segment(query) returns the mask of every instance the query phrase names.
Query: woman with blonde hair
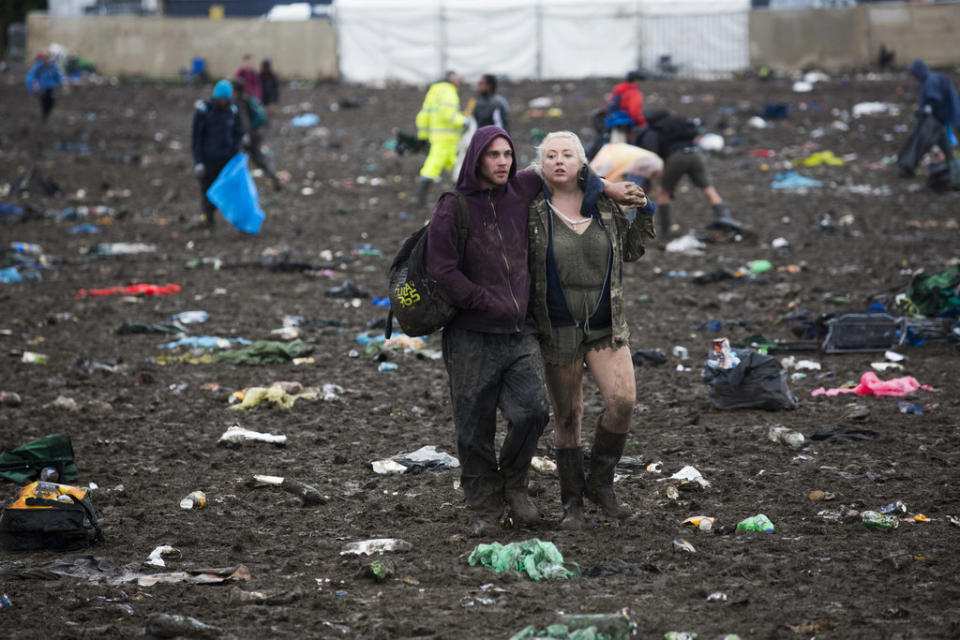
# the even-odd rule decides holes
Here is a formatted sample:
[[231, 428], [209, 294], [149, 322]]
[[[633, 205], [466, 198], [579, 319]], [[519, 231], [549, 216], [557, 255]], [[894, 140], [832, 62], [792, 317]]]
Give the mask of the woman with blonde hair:
[[[548, 134], [537, 150], [537, 157], [532, 166], [543, 179], [543, 190], [529, 208], [529, 256], [532, 285], [530, 305], [540, 331], [541, 350], [546, 368], [546, 381], [556, 420], [555, 438], [563, 508], [561, 528], [575, 530], [583, 527], [583, 496], [596, 503], [607, 516], [622, 520], [631, 512], [619, 503], [613, 488], [614, 470], [622, 455], [631, 423], [636, 393], [636, 384], [629, 346], [629, 334], [623, 302], [622, 264], [640, 259], [644, 252], [644, 242], [655, 237], [652, 217], [656, 207], [644, 197], [632, 221], [620, 207], [604, 195], [602, 182], [589, 168], [580, 138], [567, 130]], [[598, 421], [586, 474], [581, 443], [584, 365], [589, 369], [603, 399], [604, 409]]]

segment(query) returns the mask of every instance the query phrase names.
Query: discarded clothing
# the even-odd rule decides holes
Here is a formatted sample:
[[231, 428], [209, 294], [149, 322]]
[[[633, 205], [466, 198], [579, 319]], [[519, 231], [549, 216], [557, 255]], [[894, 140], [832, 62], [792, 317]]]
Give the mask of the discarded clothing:
[[478, 545], [470, 555], [468, 561], [471, 566], [481, 565], [496, 572], [515, 570], [526, 574], [535, 581], [543, 579], [572, 579], [581, 577], [580, 567], [573, 563], [564, 563], [562, 556], [552, 542], [543, 542], [535, 538], [524, 542], [510, 543], [504, 546], [496, 542]]
[[860, 384], [851, 388], [836, 388], [826, 389], [822, 387], [810, 392], [813, 397], [824, 395], [831, 397], [844, 393], [853, 393], [857, 395], [892, 396], [900, 397], [921, 389], [934, 392], [935, 388], [926, 385], [922, 385], [914, 378], [909, 376], [883, 381], [871, 370], [862, 374]]
[[263, 340], [255, 342], [250, 346], [240, 350], [219, 352], [212, 357], [213, 362], [225, 362], [248, 365], [283, 364], [291, 361], [295, 358], [307, 355], [313, 351], [313, 347], [305, 344], [302, 340], [298, 339], [287, 343]]
[[787, 190], [811, 188], [824, 186], [821, 181], [803, 176], [794, 172], [777, 173], [774, 181], [770, 183], [770, 188]]
[[875, 431], [850, 427], [836, 426], [830, 427], [823, 427], [816, 429], [810, 437], [811, 440], [834, 442], [839, 443], [862, 440], [872, 440], [879, 437], [879, 433]]
[[171, 295], [181, 290], [180, 286], [175, 284], [160, 285], [146, 284], [138, 284], [123, 287], [117, 286], [99, 289], [81, 289], [75, 293], [74, 298], [81, 298], [89, 296], [96, 297], [118, 295]]
[[652, 366], [658, 366], [664, 364], [666, 361], [666, 356], [662, 351], [653, 349], [655, 350], [641, 350], [635, 351], [632, 355], [632, 361], [635, 367], [645, 364]]
[[158, 348], [172, 349], [183, 346], [193, 348], [216, 349], [228, 349], [233, 343], [247, 345], [252, 344], [251, 341], [241, 338], [226, 338], [215, 336], [186, 336], [177, 340], [158, 345]]

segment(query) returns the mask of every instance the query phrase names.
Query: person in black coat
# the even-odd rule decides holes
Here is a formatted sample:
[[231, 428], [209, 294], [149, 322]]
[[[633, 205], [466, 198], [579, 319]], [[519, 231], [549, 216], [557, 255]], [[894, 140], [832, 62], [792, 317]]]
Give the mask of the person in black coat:
[[279, 83], [277, 78], [272, 71], [272, 65], [270, 59], [264, 59], [261, 64], [260, 75], [262, 94], [262, 101], [267, 110], [269, 115], [273, 115], [274, 105], [279, 101]]
[[202, 194], [202, 225], [209, 228], [214, 225], [216, 206], [206, 197], [206, 192], [215, 181], [225, 166], [241, 149], [245, 135], [243, 125], [237, 107], [231, 101], [233, 90], [231, 81], [223, 79], [216, 84], [210, 100], [199, 102], [195, 108], [192, 127], [191, 144], [194, 163], [194, 172], [200, 183]]

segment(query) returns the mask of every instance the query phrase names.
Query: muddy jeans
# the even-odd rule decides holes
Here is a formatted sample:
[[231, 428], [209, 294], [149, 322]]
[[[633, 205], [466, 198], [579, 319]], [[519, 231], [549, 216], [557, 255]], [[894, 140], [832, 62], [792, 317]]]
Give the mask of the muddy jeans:
[[[526, 473], [540, 437], [549, 419], [549, 407], [544, 388], [544, 370], [535, 330], [529, 321], [522, 334], [498, 334], [477, 332], [451, 327], [443, 330], [443, 357], [448, 371], [459, 458], [461, 463], [461, 484], [470, 507], [484, 509], [493, 496], [502, 501], [504, 478]], [[498, 458], [495, 451], [496, 413], [499, 408], [508, 424], [506, 435]]]

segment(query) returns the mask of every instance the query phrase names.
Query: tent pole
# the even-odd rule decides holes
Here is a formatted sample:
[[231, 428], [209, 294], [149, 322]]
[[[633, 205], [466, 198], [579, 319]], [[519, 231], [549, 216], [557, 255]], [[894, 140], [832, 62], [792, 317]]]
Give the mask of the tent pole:
[[537, 0], [535, 11], [536, 11], [535, 17], [536, 29], [535, 40], [537, 48], [536, 55], [536, 76], [537, 80], [543, 80], [543, 47], [544, 43], [543, 38], [543, 13], [542, 0]]

